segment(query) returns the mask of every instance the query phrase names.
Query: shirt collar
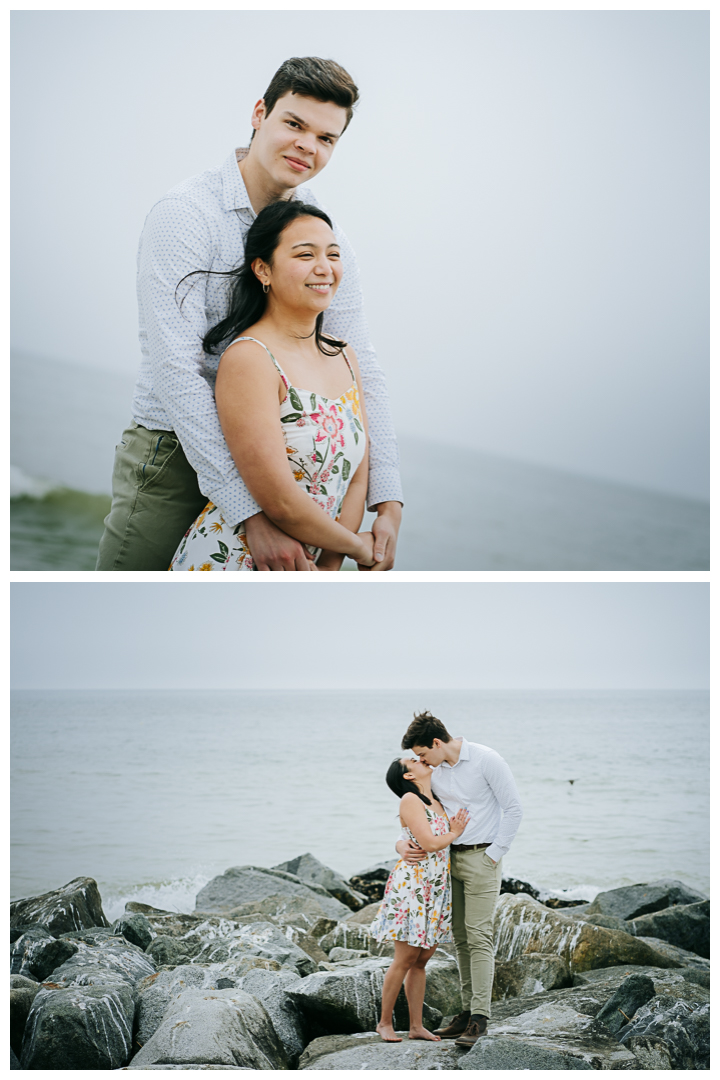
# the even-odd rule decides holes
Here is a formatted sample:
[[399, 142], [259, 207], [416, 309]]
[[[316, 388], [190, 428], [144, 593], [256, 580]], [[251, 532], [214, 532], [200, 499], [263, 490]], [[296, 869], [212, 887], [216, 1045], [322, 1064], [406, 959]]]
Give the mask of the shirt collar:
[[228, 157], [224, 163], [221, 171], [223, 194], [223, 207], [225, 211], [242, 210], [249, 211], [251, 221], [255, 216], [248, 195], [241, 172], [238, 166], [240, 161], [248, 154], [250, 148], [237, 148]]
[[[221, 170], [223, 190], [223, 209], [229, 212], [235, 210], [243, 212], [239, 215], [246, 224], [251, 224], [256, 216], [249, 198], [242, 174], [239, 168], [239, 164], [249, 153], [249, 147], [241, 147], [235, 149], [227, 158]], [[314, 202], [311, 192], [302, 191], [301, 198], [307, 197], [305, 201]], [[291, 200], [297, 197], [295, 189], [290, 197]]]
[[447, 768], [454, 768], [460, 761], [469, 760], [470, 755], [469, 752], [469, 747], [467, 741], [464, 737], [461, 737], [461, 748], [458, 761], [453, 765], [446, 761], [441, 762], [441, 765]]

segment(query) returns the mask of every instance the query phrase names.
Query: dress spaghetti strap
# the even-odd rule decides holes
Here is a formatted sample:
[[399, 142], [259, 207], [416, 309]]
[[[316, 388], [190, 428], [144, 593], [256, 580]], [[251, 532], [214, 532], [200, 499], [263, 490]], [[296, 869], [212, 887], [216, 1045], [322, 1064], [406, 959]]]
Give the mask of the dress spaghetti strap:
[[290, 383], [283, 370], [269, 349], [264, 343], [253, 337], [247, 336], [239, 336], [232, 341], [228, 347], [229, 347], [239, 341], [245, 340], [249, 340], [261, 345], [265, 349], [278, 372], [287, 390], [290, 388]]

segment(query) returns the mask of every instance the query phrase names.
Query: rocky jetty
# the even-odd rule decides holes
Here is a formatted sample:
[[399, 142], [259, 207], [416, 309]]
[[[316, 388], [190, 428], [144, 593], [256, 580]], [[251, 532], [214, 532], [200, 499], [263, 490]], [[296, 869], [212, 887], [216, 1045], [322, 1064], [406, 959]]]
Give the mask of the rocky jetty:
[[[238, 1070], [709, 1069], [709, 901], [679, 881], [663, 880], [600, 893], [591, 903], [546, 896], [527, 882], [504, 881], [495, 921], [496, 970], [489, 1032], [468, 1050], [451, 1041], [384, 1043], [375, 1032], [384, 977], [393, 949], [377, 944], [368, 932], [392, 863], [372, 867], [346, 880], [308, 853], [275, 867], [233, 866], [199, 891], [194, 912], [182, 914], [132, 902], [110, 927], [94, 880], [82, 877], [53, 892], [11, 904], [11, 1069], [234, 1069]], [[453, 946], [439, 947], [427, 968], [425, 1024], [435, 1027], [461, 1010], [458, 971]], [[409, 1017], [403, 992], [395, 1010], [395, 1030], [407, 1033]]]

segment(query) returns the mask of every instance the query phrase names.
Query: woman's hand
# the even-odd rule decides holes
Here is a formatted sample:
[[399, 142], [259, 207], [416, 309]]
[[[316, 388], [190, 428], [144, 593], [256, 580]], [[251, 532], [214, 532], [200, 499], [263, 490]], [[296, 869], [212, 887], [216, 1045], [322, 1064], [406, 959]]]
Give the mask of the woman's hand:
[[353, 557], [358, 564], [367, 567], [372, 567], [375, 561], [374, 556], [374, 545], [375, 539], [372, 532], [363, 532], [357, 534], [357, 540], [359, 544], [359, 550]]
[[460, 835], [466, 827], [470, 819], [469, 812], [465, 809], [460, 809], [457, 814], [450, 819], [450, 829], [449, 831], [455, 835]]

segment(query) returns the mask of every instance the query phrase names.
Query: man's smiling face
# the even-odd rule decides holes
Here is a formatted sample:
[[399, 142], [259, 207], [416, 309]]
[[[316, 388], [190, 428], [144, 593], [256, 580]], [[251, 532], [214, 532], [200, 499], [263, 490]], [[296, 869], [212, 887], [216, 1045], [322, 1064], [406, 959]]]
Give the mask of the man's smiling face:
[[325, 167], [347, 122], [346, 109], [331, 102], [321, 102], [316, 99], [288, 92], [279, 99], [270, 113], [266, 115], [264, 101], [257, 102], [251, 120], [255, 133], [251, 146], [251, 155], [272, 185], [282, 189], [292, 188], [307, 181]]

